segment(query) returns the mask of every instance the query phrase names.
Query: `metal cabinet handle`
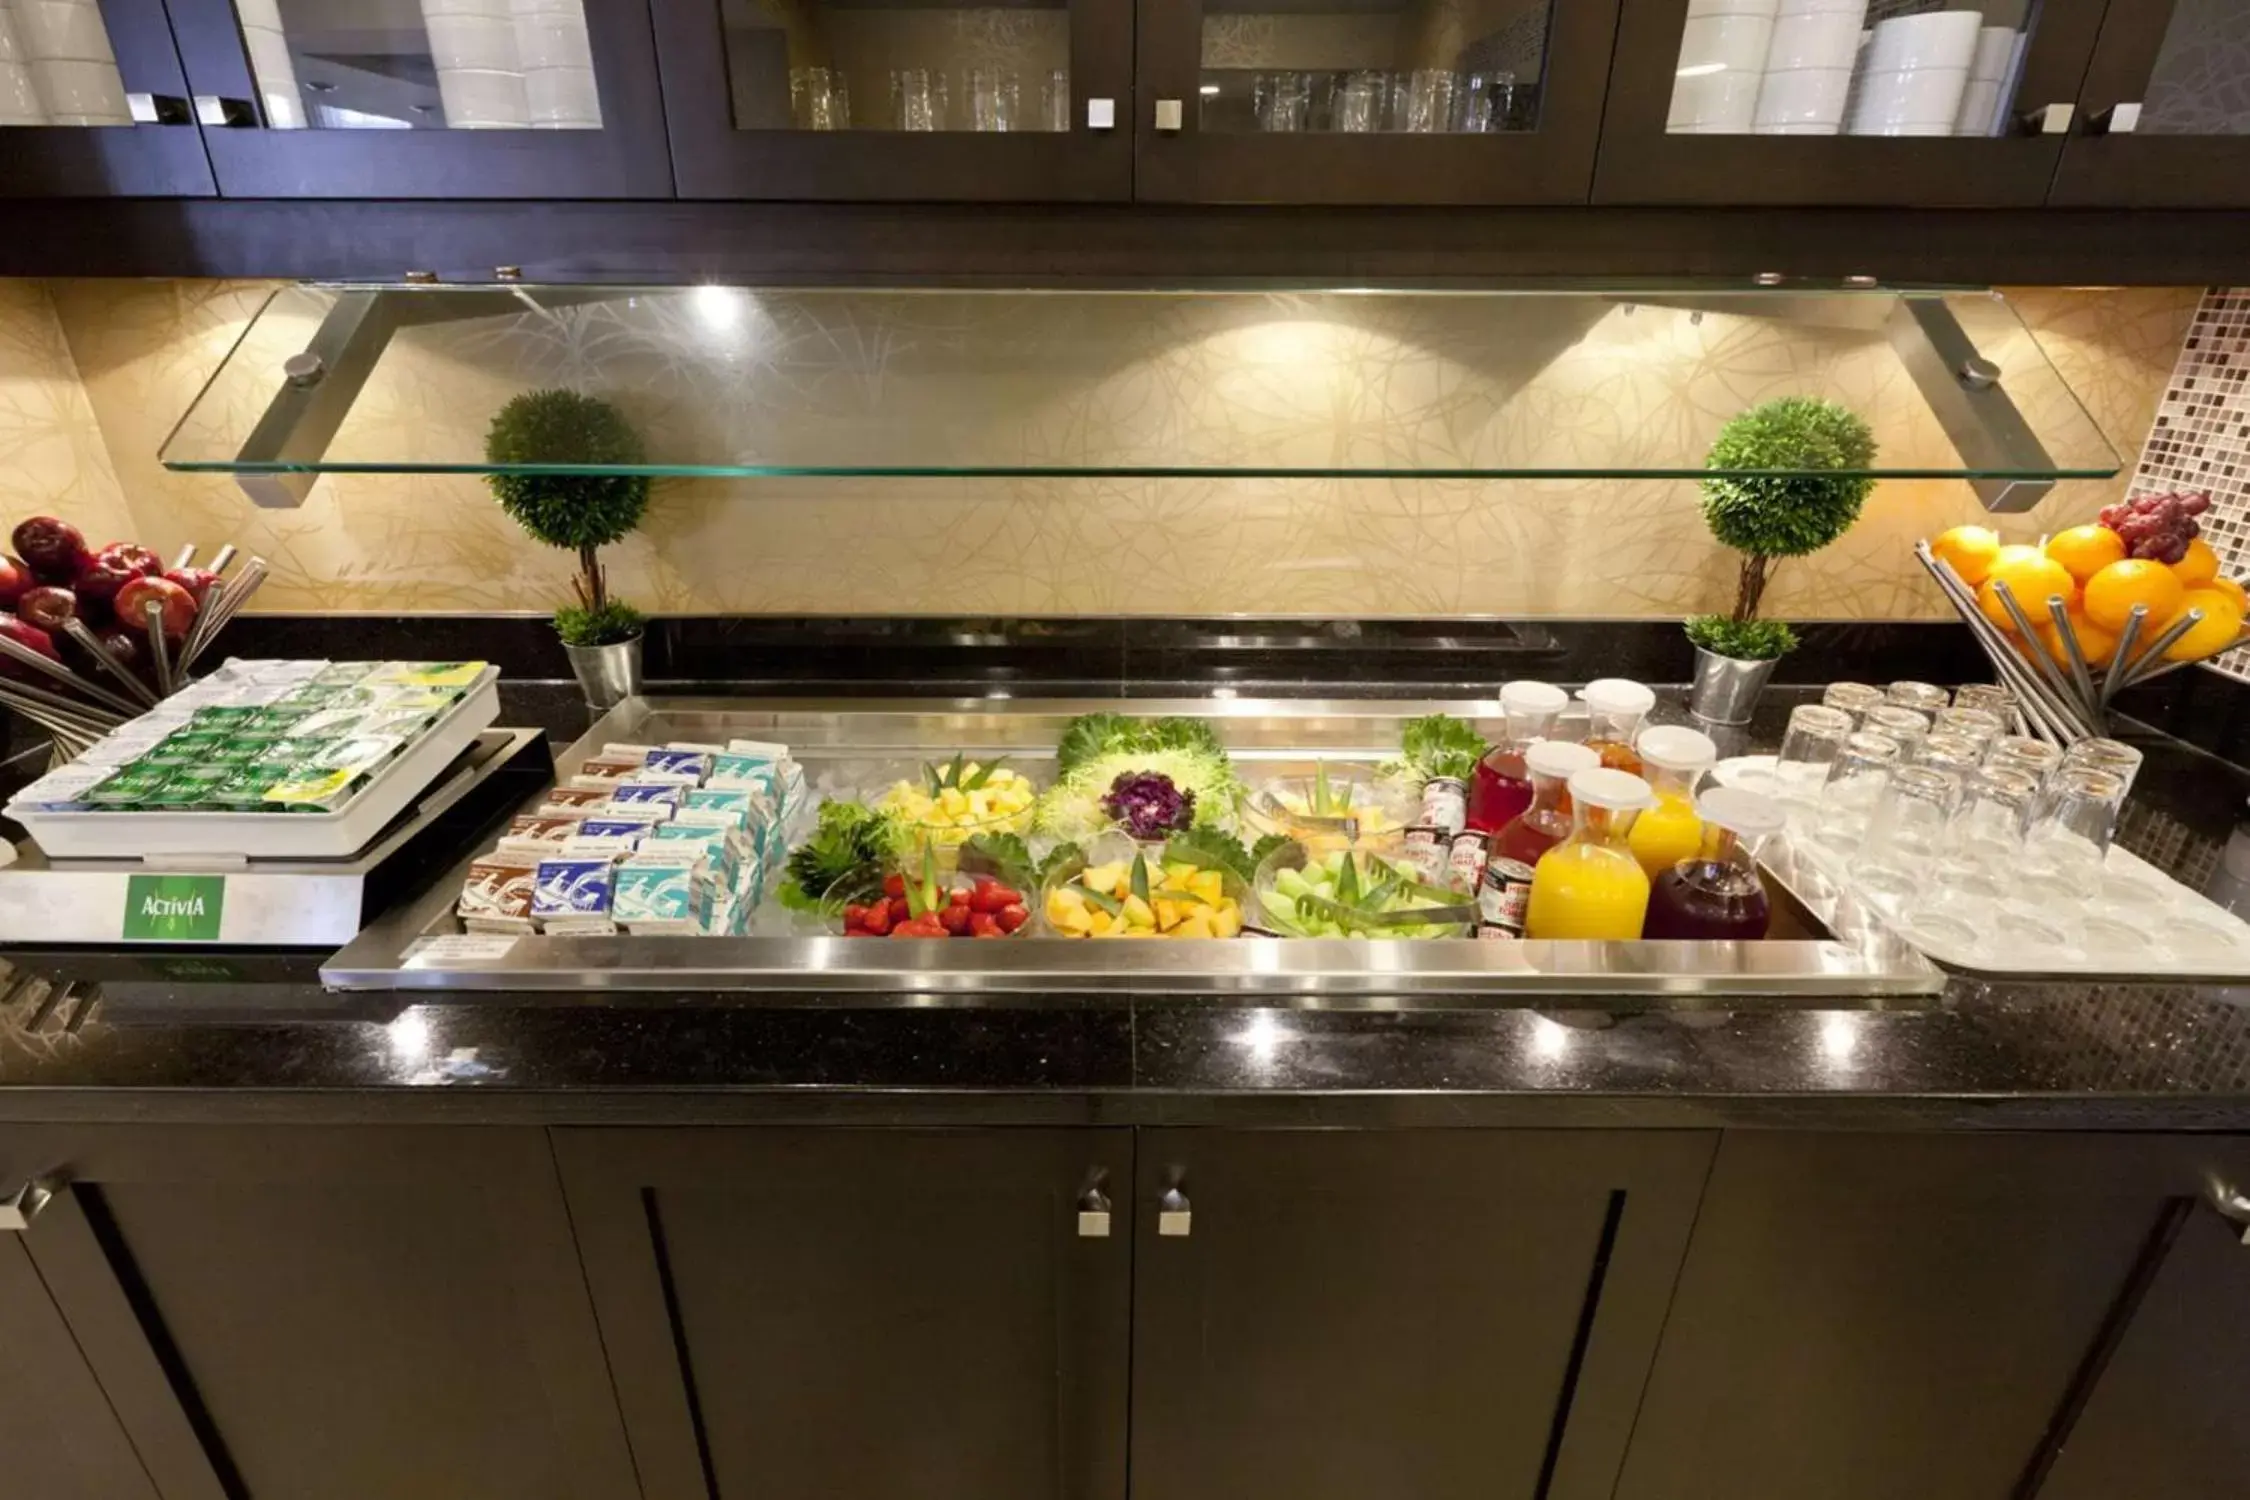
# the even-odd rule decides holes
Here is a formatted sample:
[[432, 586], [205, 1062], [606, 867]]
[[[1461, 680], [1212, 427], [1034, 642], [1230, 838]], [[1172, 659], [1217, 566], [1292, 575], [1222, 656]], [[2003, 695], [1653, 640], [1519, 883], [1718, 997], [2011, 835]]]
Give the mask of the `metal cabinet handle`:
[[201, 125], [212, 127], [251, 128], [260, 125], [255, 106], [250, 100], [198, 93], [193, 99], [195, 118]]
[[1160, 133], [1177, 133], [1184, 129], [1184, 105], [1182, 100], [1177, 98], [1160, 98], [1155, 101], [1154, 112], [1154, 128]]
[[1114, 129], [1116, 124], [1116, 100], [1111, 97], [1094, 97], [1086, 100], [1086, 128], [1090, 131], [1106, 132]]
[[195, 123], [190, 101], [182, 96], [147, 93], [128, 93], [127, 98], [129, 113], [135, 123], [180, 126], [190, 126]]
[[2212, 1182], [2211, 1187], [2211, 1201], [2216, 1211], [2240, 1232], [2244, 1245], [2250, 1245], [2250, 1196], [2228, 1183]]
[[1112, 1203], [1098, 1186], [1089, 1186], [1077, 1201], [1077, 1235], [1084, 1238], [1108, 1238], [1111, 1232]]
[[2017, 120], [2021, 133], [2029, 135], [2063, 135], [2069, 133], [2075, 116], [2075, 104], [2067, 102], [2049, 104], [2018, 113]]
[[2140, 101], [2118, 103], [2089, 113], [2085, 119], [2084, 133], [2090, 136], [2131, 134], [2136, 131], [2143, 107]]
[[1176, 1185], [1167, 1190], [1160, 1199], [1158, 1221], [1158, 1234], [1163, 1237], [1189, 1237], [1192, 1233], [1192, 1210], [1189, 1198], [1180, 1186]]
[[35, 1180], [25, 1182], [6, 1198], [0, 1198], [0, 1232], [23, 1233], [53, 1198], [53, 1191], [47, 1186]]

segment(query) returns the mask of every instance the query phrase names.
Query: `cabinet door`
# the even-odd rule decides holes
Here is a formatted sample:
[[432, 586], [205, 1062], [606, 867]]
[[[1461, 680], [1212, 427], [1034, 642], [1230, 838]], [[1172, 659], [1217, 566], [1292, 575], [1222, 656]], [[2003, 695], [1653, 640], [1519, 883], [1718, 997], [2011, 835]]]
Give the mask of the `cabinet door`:
[[[2210, 1139], [2026, 1136], [1729, 1135], [1720, 1149], [1630, 1452], [1617, 1500], [1738, 1500], [1744, 1496], [1819, 1496], [1826, 1500], [1983, 1500], [2033, 1493], [2098, 1370], [2207, 1170]], [[2106, 1493], [2174, 1496], [2178, 1491], [2132, 1485]]]
[[220, 192], [235, 197], [461, 198], [669, 198], [673, 193], [647, 4], [636, 0], [168, 0]]
[[2250, 93], [2243, 84], [2250, 71], [2250, 8], [2235, 0], [2111, 0], [2085, 84], [2077, 134], [2064, 149], [2051, 201], [2063, 205], [2117, 205], [2139, 207], [2250, 207]]
[[1140, 0], [1136, 195], [1143, 200], [1283, 204], [1577, 204], [1587, 201], [1617, 0]]
[[916, 1500], [1123, 1500], [1131, 1247], [1130, 1134], [1121, 1130], [1031, 1131], [752, 1130], [561, 1130], [556, 1146], [648, 1500], [763, 1496], [912, 1497]]
[[194, 119], [164, 0], [40, 0], [40, 4], [0, 5], [0, 197], [210, 196], [216, 187]]
[[550, 1153], [538, 1130], [282, 1127], [262, 1129], [179, 1127], [10, 1128], [0, 1134], [0, 1180], [39, 1174], [70, 1184], [21, 1239], [165, 1500], [362, 1500], [625, 1500], [638, 1492]]
[[158, 1500], [158, 1495], [48, 1294], [18, 1235], [0, 1233], [0, 1392], [0, 1453], [5, 1455], [6, 1480], [0, 1491], [51, 1500]]
[[1122, 201], [1131, 195], [1132, 0], [669, 0], [655, 9], [664, 93], [682, 197], [888, 200]]
[[[2170, 1500], [2238, 1500], [2250, 1471], [2250, 1427], [2242, 1416], [2243, 1393], [2250, 1388], [2250, 1227], [2223, 1217], [2208, 1204], [2183, 1201], [2177, 1233], [2094, 1385], [2087, 1406], [2064, 1438], [2038, 1500], [2108, 1500], [2138, 1494]], [[2250, 1147], [2238, 1141], [2208, 1148], [2229, 1158], [2215, 1175], [2240, 1214], [2244, 1189], [2250, 1186]]]
[[1266, 1494], [1300, 1500], [1484, 1500], [1493, 1496], [1606, 1497], [1610, 1494], [1713, 1146], [1707, 1134], [1414, 1131], [1389, 1133], [1153, 1131], [1142, 1138], [1135, 1316], [1133, 1476], [1136, 1500], [1231, 1500]]
[[1893, 0], [1700, 5], [1684, 0], [1624, 0], [1593, 196], [1601, 203], [1755, 205], [2033, 206], [2045, 201], [2102, 19], [2105, 0], [2001, 0], [1947, 10]]

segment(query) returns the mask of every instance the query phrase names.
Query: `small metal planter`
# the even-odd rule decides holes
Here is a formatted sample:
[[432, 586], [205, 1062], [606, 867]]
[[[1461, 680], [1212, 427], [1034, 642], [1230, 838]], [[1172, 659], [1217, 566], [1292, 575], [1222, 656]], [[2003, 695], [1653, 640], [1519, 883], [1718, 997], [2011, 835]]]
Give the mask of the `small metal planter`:
[[1750, 721], [1758, 700], [1777, 665], [1776, 659], [1746, 660], [1728, 657], [1698, 647], [1689, 705], [1690, 715], [1707, 722], [1724, 725], [1739, 725]]
[[600, 646], [576, 646], [565, 643], [564, 647], [589, 706], [598, 711], [606, 710], [629, 698], [639, 696], [642, 690], [643, 635], [637, 633], [628, 640]]

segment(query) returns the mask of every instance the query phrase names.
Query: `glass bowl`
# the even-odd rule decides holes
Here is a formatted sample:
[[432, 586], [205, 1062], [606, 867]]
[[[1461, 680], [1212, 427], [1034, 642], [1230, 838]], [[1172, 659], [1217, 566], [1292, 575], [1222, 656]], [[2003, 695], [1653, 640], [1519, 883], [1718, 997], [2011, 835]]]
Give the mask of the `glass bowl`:
[[1420, 817], [1419, 792], [1363, 763], [1318, 762], [1311, 770], [1274, 776], [1246, 790], [1238, 800], [1238, 817], [1250, 841], [1273, 834], [1287, 837], [1323, 853], [1394, 837]]
[[915, 765], [892, 779], [870, 799], [873, 807], [900, 812], [912, 848], [931, 847], [943, 872], [950, 873], [958, 867], [960, 847], [974, 836], [1008, 834], [1026, 838], [1032, 832], [1039, 788], [1023, 770], [995, 763], [988, 771], [978, 763], [957, 758], [950, 762]]
[[[1140, 844], [1118, 833], [1100, 838], [1086, 852], [1056, 865], [1042, 882], [1036, 914], [1042, 936], [1069, 938], [1233, 938], [1241, 932], [1246, 913], [1247, 885], [1234, 871], [1165, 861], [1162, 845]], [[1141, 899], [1136, 882], [1145, 883], [1147, 896]]]
[[1253, 913], [1260, 926], [1285, 937], [1361, 937], [1395, 939], [1459, 938], [1474, 935], [1478, 910], [1466, 894], [1428, 883], [1377, 847], [1361, 845], [1319, 850], [1299, 841], [1276, 850], [1260, 863], [1253, 886]]

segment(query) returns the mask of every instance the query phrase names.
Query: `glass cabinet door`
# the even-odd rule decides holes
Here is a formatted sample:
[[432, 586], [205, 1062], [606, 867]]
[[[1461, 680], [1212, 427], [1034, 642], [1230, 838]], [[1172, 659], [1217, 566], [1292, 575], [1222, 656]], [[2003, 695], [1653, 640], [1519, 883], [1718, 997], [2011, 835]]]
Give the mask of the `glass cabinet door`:
[[2232, 207], [2250, 206], [2250, 0], [2113, 0], [2086, 81], [2078, 135], [2065, 147], [2052, 201], [2073, 205]]
[[1139, 45], [1142, 86], [1138, 196], [1171, 201], [1373, 204], [1573, 203], [1585, 201], [1592, 172], [1601, 97], [1614, 30], [1615, 6], [1607, 0], [1142, 0]]
[[671, 187], [648, 18], [642, 0], [169, 0], [221, 192], [230, 196], [448, 197], [670, 197]]
[[2043, 202], [2074, 115], [2079, 86], [2102, 21], [2102, 0], [1625, 0], [1595, 193], [1598, 202], [2028, 206]]
[[1130, 195], [1130, 145], [1124, 126], [1131, 91], [1131, 0], [672, 0], [656, 9], [657, 37], [679, 189], [684, 197], [850, 200], [1122, 200]]
[[161, 0], [0, 0], [0, 197], [210, 196], [216, 189], [194, 122], [182, 66]]

